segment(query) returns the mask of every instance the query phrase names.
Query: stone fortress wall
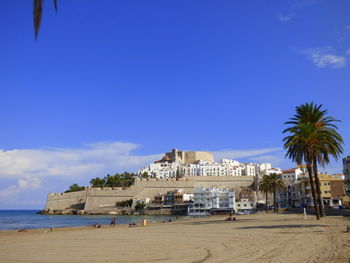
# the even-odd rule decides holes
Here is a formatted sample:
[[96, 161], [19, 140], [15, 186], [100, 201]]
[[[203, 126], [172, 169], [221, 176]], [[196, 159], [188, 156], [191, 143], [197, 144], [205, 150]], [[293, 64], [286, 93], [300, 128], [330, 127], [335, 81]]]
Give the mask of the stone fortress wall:
[[163, 193], [177, 189], [181, 189], [186, 193], [192, 193], [195, 187], [208, 187], [229, 188], [235, 190], [242, 186], [250, 186], [253, 182], [254, 178], [250, 176], [195, 176], [189, 176], [178, 180], [162, 179], [149, 179], [137, 180], [134, 185], [128, 188], [91, 188], [84, 191], [65, 193], [52, 193], [48, 194], [47, 202], [45, 207], [45, 211], [62, 210], [67, 210], [71, 209], [78, 210], [84, 210], [85, 212], [102, 210], [109, 207], [115, 207], [117, 201], [118, 202], [133, 199], [140, 200], [153, 199], [156, 194]]

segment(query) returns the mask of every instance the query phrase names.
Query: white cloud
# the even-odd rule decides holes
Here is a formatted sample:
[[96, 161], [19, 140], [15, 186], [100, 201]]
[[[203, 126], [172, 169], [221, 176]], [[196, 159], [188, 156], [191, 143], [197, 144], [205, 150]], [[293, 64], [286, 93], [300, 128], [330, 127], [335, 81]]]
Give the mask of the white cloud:
[[265, 149], [245, 150], [226, 150], [216, 151], [212, 152], [216, 160], [219, 160], [223, 158], [230, 159], [236, 159], [249, 157], [256, 156], [263, 154], [279, 151], [282, 150], [279, 148], [265, 148]]
[[283, 22], [287, 22], [286, 23], [293, 19], [294, 18], [296, 14], [295, 13], [291, 13], [287, 15], [278, 15], [278, 19]]
[[161, 156], [160, 154], [148, 155], [142, 156], [132, 155], [132, 151], [137, 149], [138, 145], [131, 143], [114, 142], [110, 143], [104, 142], [100, 142], [87, 145], [81, 148], [56, 148], [34, 149], [26, 149], [6, 151], [0, 152], [0, 178], [22, 178], [23, 175], [28, 176], [45, 177], [54, 176], [63, 177], [99, 175], [109, 172], [122, 171], [126, 169], [131, 169], [135, 170], [148, 163], [155, 160]]
[[[17, 184], [23, 188], [31, 188], [40, 184], [38, 180], [43, 177], [49, 178], [54, 177], [69, 178], [82, 176], [89, 178], [96, 176], [103, 176], [107, 173], [118, 172], [127, 171], [134, 171], [160, 158], [164, 154], [138, 155], [132, 154], [139, 146], [133, 143], [115, 142], [100, 142], [86, 145], [80, 148], [55, 148], [33, 149], [18, 149], [0, 152], [0, 178], [13, 179], [19, 180]], [[224, 150], [212, 152], [216, 159], [227, 158], [235, 159], [260, 155], [281, 150], [278, 148], [264, 148], [266, 149], [244, 150]]]
[[[63, 179], [67, 178], [82, 177], [89, 179], [96, 176], [103, 176], [108, 173], [127, 171], [133, 172], [156, 160], [161, 158], [163, 154], [137, 155], [132, 153], [140, 146], [134, 143], [112, 142], [100, 142], [86, 145], [80, 148], [55, 148], [33, 149], [18, 149], [0, 152], [0, 178], [13, 179], [19, 180], [17, 186], [21, 187], [21, 189], [34, 188], [41, 185], [40, 178], [46, 178], [59, 177]], [[212, 152], [216, 160], [223, 158], [237, 159], [256, 156], [273, 152], [280, 151], [280, 148], [263, 148], [265, 149], [242, 150], [233, 150], [229, 149]]]
[[333, 48], [329, 47], [324, 47], [322, 48], [311, 48], [306, 50], [301, 53], [304, 53], [309, 58], [316, 67], [321, 68], [331, 67], [332, 68], [340, 68], [346, 65], [346, 58], [343, 56], [339, 56], [334, 54], [335, 52]]
[[78, 148], [53, 148], [31, 149], [16, 149], [8, 151], [0, 151], [0, 179], [17, 180], [12, 185], [0, 190], [0, 203], [5, 204], [7, 201], [13, 204], [17, 203], [23, 206], [23, 200], [18, 199], [22, 193], [41, 188], [42, 184], [41, 179], [45, 178], [46, 185], [50, 183], [50, 178], [61, 178], [61, 181], [69, 181], [73, 178], [83, 178], [87, 181], [96, 176], [103, 177], [108, 173], [128, 171], [134, 171], [156, 160], [161, 158], [162, 154], [142, 155], [135, 155], [131, 153], [139, 147], [138, 144], [118, 142], [97, 142], [99, 143], [88, 144]]
[[319, 0], [296, 0], [298, 1], [293, 1], [289, 4], [289, 8], [284, 12], [288, 14], [286, 15], [281, 15], [283, 14], [278, 15], [278, 19], [281, 21], [286, 23], [295, 18], [296, 14], [303, 9], [311, 6], [316, 5], [319, 3]]
[[41, 182], [39, 178], [33, 177], [35, 178], [22, 178], [18, 180], [18, 185], [20, 189], [36, 189], [41, 187]]
[[16, 184], [9, 186], [6, 188], [0, 191], [0, 201], [1, 203], [6, 202], [10, 200], [16, 200], [16, 198], [21, 192], [30, 190], [34, 190], [40, 188], [42, 184], [39, 178], [26, 176], [26, 177], [19, 179]]

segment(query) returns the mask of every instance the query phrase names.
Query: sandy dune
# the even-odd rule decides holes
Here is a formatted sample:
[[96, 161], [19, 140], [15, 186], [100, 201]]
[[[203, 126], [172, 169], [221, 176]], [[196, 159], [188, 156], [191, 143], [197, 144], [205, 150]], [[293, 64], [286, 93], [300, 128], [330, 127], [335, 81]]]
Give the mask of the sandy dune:
[[327, 262], [348, 263], [350, 258], [350, 233], [345, 233], [346, 225], [350, 225], [350, 219], [341, 217], [327, 217], [317, 222], [311, 215], [305, 220], [302, 215], [267, 215], [263, 213], [259, 215], [240, 216], [237, 222], [225, 222], [222, 217], [212, 217], [202, 219], [153, 224], [141, 227], [118, 226], [114, 228], [107, 227], [99, 229], [85, 228], [63, 229], [57, 229], [53, 232], [45, 232], [45, 230], [32, 230], [28, 232], [0, 232], [0, 262], [34, 262], [38, 263], [45, 262], [119, 262], [237, 262], [242, 263], [249, 262], [256, 263], [293, 262], [297, 263], [306, 262], [322, 263]]

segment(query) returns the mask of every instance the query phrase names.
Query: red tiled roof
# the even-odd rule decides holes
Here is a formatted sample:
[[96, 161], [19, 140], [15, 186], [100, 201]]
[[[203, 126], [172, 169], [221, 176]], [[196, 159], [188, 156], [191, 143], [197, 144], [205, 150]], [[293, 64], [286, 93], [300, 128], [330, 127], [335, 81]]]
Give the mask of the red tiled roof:
[[283, 170], [282, 173], [294, 173], [296, 169], [297, 168], [293, 168], [291, 169]]

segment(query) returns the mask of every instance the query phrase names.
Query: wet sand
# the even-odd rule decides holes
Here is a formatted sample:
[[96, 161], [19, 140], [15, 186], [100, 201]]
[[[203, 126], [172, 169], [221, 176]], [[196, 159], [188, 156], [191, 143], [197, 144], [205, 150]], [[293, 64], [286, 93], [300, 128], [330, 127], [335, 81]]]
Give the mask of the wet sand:
[[156, 223], [145, 226], [131, 227], [120, 225], [113, 227], [94, 228], [90, 227], [56, 229], [52, 232], [43, 229], [37, 230], [28, 230], [28, 232], [0, 231], [0, 262], [8, 263], [17, 262], [34, 262], [38, 263], [49, 262], [89, 262], [93, 263], [130, 262], [234, 262], [242, 263], [249, 262], [257, 263], [292, 262], [298, 263], [305, 262], [326, 263], [324, 262], [348, 263], [350, 258], [350, 233], [346, 233], [346, 225], [350, 225], [350, 219], [339, 216], [335, 217], [326, 217], [317, 222], [312, 215], [306, 219], [300, 214], [268, 214], [262, 213], [258, 215], [237, 216], [238, 220], [233, 222], [224, 221], [225, 217], [220, 216], [191, 220], [185, 220], [168, 223]]

